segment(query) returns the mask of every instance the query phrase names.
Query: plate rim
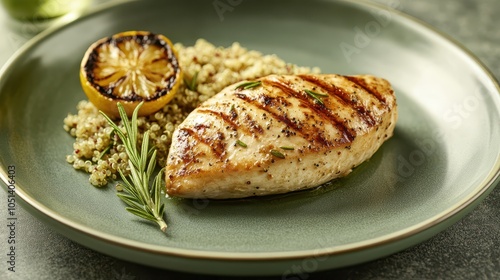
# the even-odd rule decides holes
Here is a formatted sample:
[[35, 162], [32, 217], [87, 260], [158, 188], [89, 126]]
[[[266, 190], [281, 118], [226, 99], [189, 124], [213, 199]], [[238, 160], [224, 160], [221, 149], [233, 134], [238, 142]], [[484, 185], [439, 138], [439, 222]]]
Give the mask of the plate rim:
[[[326, 255], [330, 256], [358, 252], [400, 241], [430, 229], [450, 219], [456, 215], [466, 210], [486, 194], [493, 190], [500, 181], [500, 149], [496, 160], [485, 178], [466, 196], [456, 203], [440, 213], [412, 226], [378, 237], [358, 242], [334, 246], [325, 248], [276, 252], [237, 252], [207, 251], [169, 247], [164, 245], [153, 245], [102, 232], [87, 226], [82, 225], [63, 216], [43, 205], [24, 191], [22, 186], [15, 184], [16, 195], [41, 214], [88, 237], [116, 246], [157, 255], [209, 260], [254, 261], [301, 259], [309, 257]], [[500, 95], [500, 84], [491, 71], [478, 57], [462, 44], [452, 37], [429, 24], [408, 14], [376, 2], [365, 0], [341, 0], [339, 1], [354, 6], [370, 7], [388, 11], [415, 27], [439, 38], [457, 51], [462, 53], [467, 59], [480, 69], [481, 73], [485, 75]], [[104, 12], [116, 6], [126, 5], [139, 0], [116, 0], [102, 4], [92, 9], [81, 17], [65, 23], [51, 27], [41, 32], [29, 40], [8, 59], [0, 70], [0, 81], [10, 70], [23, 55], [32, 49], [39, 43], [61, 30], [99, 13]], [[7, 187], [8, 185], [8, 172], [2, 162], [0, 166], [0, 178]], [[340, 2], [331, 0], [317, 0], [325, 2]]]

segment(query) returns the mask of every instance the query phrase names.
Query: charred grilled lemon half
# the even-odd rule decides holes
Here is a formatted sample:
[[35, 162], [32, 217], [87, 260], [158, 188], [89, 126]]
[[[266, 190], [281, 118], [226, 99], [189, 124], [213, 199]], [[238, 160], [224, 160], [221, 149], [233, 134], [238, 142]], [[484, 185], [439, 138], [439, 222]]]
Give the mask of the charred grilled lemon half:
[[91, 45], [86, 52], [81, 63], [80, 72], [80, 79], [83, 90], [91, 102], [99, 109], [111, 117], [118, 117], [117, 103], [120, 102], [124, 107], [129, 117], [140, 102], [144, 102], [139, 112], [139, 116], [149, 115], [163, 108], [174, 96], [177, 91], [182, 80], [182, 74], [179, 64], [177, 54], [170, 40], [165, 36], [144, 31], [127, 31], [108, 37], [100, 39]]

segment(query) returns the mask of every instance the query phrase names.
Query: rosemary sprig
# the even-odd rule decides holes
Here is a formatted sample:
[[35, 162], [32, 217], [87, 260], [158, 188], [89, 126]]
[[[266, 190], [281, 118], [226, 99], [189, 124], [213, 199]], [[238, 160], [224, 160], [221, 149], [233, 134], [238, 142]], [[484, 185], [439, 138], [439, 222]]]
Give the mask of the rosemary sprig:
[[189, 90], [194, 91], [196, 91], [197, 85], [197, 79], [198, 75], [199, 71], [195, 72], [191, 80], [189, 81], [186, 79], [184, 79], [184, 82]]
[[156, 150], [154, 146], [149, 149], [149, 130], [144, 133], [141, 147], [139, 150], [137, 146], [138, 130], [137, 119], [138, 109], [143, 105], [142, 101], [134, 110], [131, 120], [129, 121], [123, 106], [119, 103], [117, 104], [119, 113], [124, 127], [125, 133], [104, 113], [100, 112], [122, 141], [129, 159], [128, 163], [130, 170], [130, 175], [126, 176], [122, 170], [118, 170], [123, 181], [122, 185], [124, 192], [117, 193], [117, 196], [127, 204], [126, 210], [131, 213], [137, 216], [153, 222], [157, 223], [162, 231], [166, 233], [167, 225], [163, 218], [164, 212], [164, 205], [161, 201], [161, 195], [163, 168], [156, 176], [151, 187], [149, 185], [150, 178], [156, 166]]
[[320, 103], [320, 104], [324, 105], [324, 101], [319, 98], [325, 97], [329, 97], [328, 96], [327, 94], [323, 94], [319, 93], [306, 89], [307, 90], [304, 90], [307, 94], [316, 100], [316, 102]]
[[280, 148], [284, 150], [294, 150], [294, 147], [290, 146], [281, 146]]
[[253, 81], [249, 82], [245, 82], [241, 84], [237, 85], [235, 89], [248, 89], [256, 87], [261, 85], [262, 82], [260, 81]]

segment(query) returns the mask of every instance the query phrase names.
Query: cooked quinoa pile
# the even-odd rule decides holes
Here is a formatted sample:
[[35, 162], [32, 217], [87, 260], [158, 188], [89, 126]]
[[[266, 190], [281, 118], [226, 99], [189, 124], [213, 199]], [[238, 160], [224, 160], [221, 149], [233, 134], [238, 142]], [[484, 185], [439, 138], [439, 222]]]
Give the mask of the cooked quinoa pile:
[[[275, 55], [265, 55], [257, 51], [247, 49], [234, 42], [229, 48], [217, 47], [203, 39], [199, 39], [194, 46], [185, 46], [179, 43], [174, 44], [179, 56], [180, 66], [184, 74], [185, 81], [191, 81], [196, 76], [196, 85], [195, 90], [190, 90], [183, 82], [173, 100], [161, 110], [149, 116], [138, 118], [139, 144], [144, 131], [150, 131], [150, 140], [157, 150], [157, 160], [160, 167], [165, 165], [174, 130], [186, 117], [197, 106], [220, 91], [225, 87], [243, 80], [249, 80], [271, 74], [285, 74], [318, 73], [319, 69], [315, 68], [301, 67], [287, 63]], [[75, 138], [72, 154], [66, 157], [67, 162], [73, 165], [75, 169], [82, 170], [90, 174], [89, 181], [93, 186], [104, 186], [110, 181], [118, 178], [118, 170], [128, 173], [128, 159], [123, 146], [111, 128], [95, 106], [87, 100], [82, 100], [77, 104], [77, 114], [69, 114], [64, 120], [64, 129]]]

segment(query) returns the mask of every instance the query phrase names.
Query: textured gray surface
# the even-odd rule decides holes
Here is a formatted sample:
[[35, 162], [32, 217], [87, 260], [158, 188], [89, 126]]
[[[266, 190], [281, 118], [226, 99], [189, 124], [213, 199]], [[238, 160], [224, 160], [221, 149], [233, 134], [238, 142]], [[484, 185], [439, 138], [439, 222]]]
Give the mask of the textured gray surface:
[[[500, 188], [497, 187], [477, 208], [456, 224], [427, 241], [414, 247], [380, 260], [342, 269], [287, 277], [286, 279], [500, 279]], [[232, 279], [225, 277], [206, 277], [162, 270], [126, 262], [100, 254], [79, 245], [61, 236], [22, 209], [17, 209], [18, 227], [16, 231], [17, 253], [16, 273], [8, 273], [5, 255], [8, 251], [6, 241], [6, 231], [3, 225], [0, 234], [0, 250], [1, 256], [0, 279], [152, 279], [160, 276], [164, 279]], [[443, 0], [439, 1], [427, 0], [385, 0], [380, 2], [395, 6], [399, 9], [434, 26], [443, 32], [448, 34], [474, 53], [493, 73], [495, 77], [500, 78], [500, 32], [497, 31], [500, 24], [500, 0]], [[4, 64], [7, 59], [29, 36], [25, 33], [16, 33], [7, 27], [4, 14], [0, 14], [0, 29], [3, 38], [0, 44], [0, 64]], [[2, 191], [0, 195], [0, 213], [6, 213], [6, 194]], [[271, 277], [267, 279], [279, 279], [282, 277]]]

